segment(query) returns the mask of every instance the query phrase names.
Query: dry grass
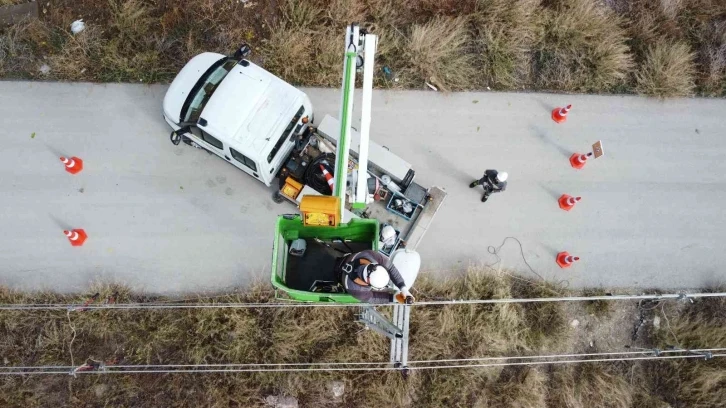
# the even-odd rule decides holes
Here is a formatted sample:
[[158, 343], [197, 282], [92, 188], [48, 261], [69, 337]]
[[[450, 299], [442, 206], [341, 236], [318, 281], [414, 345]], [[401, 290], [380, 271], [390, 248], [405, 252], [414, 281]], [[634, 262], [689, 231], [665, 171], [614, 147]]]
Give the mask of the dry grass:
[[[690, 94], [693, 90], [701, 94], [711, 96], [726, 96], [724, 85], [724, 61], [726, 61], [726, 48], [724, 44], [726, 12], [726, 2], [707, 0], [664, 0], [656, 2], [637, 0], [610, 0], [615, 10], [627, 19], [625, 23], [638, 66], [635, 85], [636, 91], [642, 92], [637, 80], [641, 77], [647, 78], [656, 75], [653, 71], [668, 66], [679, 66], [679, 69], [667, 68], [669, 72], [667, 79], [660, 78], [661, 83], [669, 82], [678, 86], [670, 85], [663, 86], [661, 96]], [[685, 61], [693, 58], [694, 65], [689, 67]], [[648, 84], [645, 90], [654, 91]], [[687, 57], [693, 51], [693, 57]]]
[[574, 366], [564, 366], [554, 368], [550, 376], [551, 386], [559, 392], [548, 394], [548, 406], [571, 408], [586, 408], [592, 406], [593, 402], [597, 400], [597, 406], [605, 408], [631, 408], [633, 398], [633, 385], [629, 384], [624, 372], [618, 371], [618, 367], [612, 364], [587, 363]]
[[[276, 2], [194, 0], [186, 8], [173, 1], [115, 0], [88, 2], [61, 0], [44, 5], [47, 10], [38, 21], [20, 23], [0, 31], [0, 77], [70, 80], [150, 82], [170, 81], [186, 60], [203, 51], [230, 53], [243, 41], [253, 45], [253, 59], [274, 73], [297, 85], [338, 87], [340, 81], [343, 29], [352, 21], [380, 36], [375, 83], [378, 87], [426, 89], [426, 82], [442, 90], [491, 88], [502, 90], [540, 89], [569, 92], [633, 92], [666, 97], [692, 94], [726, 96], [726, 2], [714, 0], [418, 0], [403, 2], [392, 0], [284, 0]], [[71, 36], [68, 27], [82, 13], [89, 27], [86, 35]], [[39, 67], [44, 64], [52, 66], [49, 74], [40, 74]]]
[[719, 96], [726, 95], [726, 19], [722, 21], [709, 23], [704, 31], [704, 39], [698, 49], [697, 58], [697, 62], [699, 65], [698, 81], [702, 91], [705, 95], [712, 96]]
[[531, 82], [531, 69], [532, 49], [535, 42], [541, 35], [536, 12], [539, 5], [539, 0], [479, 0], [472, 18], [477, 50], [477, 61], [481, 68], [479, 72], [480, 81], [483, 85], [493, 87], [497, 89], [522, 89]]
[[0, 75], [5, 76], [11, 76], [20, 73], [26, 76], [32, 73], [37, 74], [42, 62], [35, 59], [35, 54], [44, 52], [50, 48], [51, 40], [51, 32], [43, 23], [36, 19], [24, 19], [18, 23], [7, 28], [3, 31], [0, 31]]
[[[406, 381], [397, 373], [208, 374], [83, 376], [75, 379], [66, 376], [21, 378], [7, 377], [0, 383], [0, 406], [178, 406], [264, 406], [267, 395], [296, 397], [301, 406], [331, 407], [346, 406], [549, 407], [583, 408], [592, 406], [611, 407], [715, 407], [726, 398], [726, 367], [721, 359], [710, 361], [660, 361], [644, 363], [584, 364], [567, 366], [486, 368], [414, 371]], [[65, 311], [6, 311], [0, 314], [0, 353], [6, 366], [70, 364], [72, 350], [75, 365], [89, 358], [126, 364], [294, 362], [337, 361], [388, 361], [388, 340], [354, 323], [354, 309], [319, 309], [200, 309], [155, 311], [105, 310], [70, 313], [70, 325]], [[562, 330], [563, 311], [558, 303], [545, 306], [495, 305], [413, 308], [410, 358], [415, 360], [551, 353], [571, 343]], [[726, 302], [720, 299], [709, 299], [690, 304], [666, 304], [650, 310], [668, 317], [652, 335], [650, 347], [674, 343], [674, 335], [682, 347], [723, 346], [726, 342]], [[467, 298], [499, 298], [515, 296], [553, 296], [563, 290], [543, 284], [526, 284], [508, 277], [471, 269], [464, 277], [442, 281], [423, 276], [416, 288], [418, 299]], [[83, 303], [85, 296], [62, 296], [51, 293], [22, 293], [2, 289], [0, 303]], [[266, 287], [256, 286], [247, 291], [211, 298], [190, 299], [194, 302], [264, 302], [272, 300]], [[99, 292], [101, 300], [118, 291], [118, 302], [163, 300], [133, 293], [117, 285], [95, 285], [89, 292]], [[332, 381], [344, 382], [346, 391], [341, 401], [332, 397]], [[71, 346], [72, 326], [77, 335]], [[630, 321], [621, 329], [630, 331]]]
[[548, 376], [542, 368], [520, 367], [510, 367], [503, 370], [501, 374], [490, 386], [488, 390], [489, 396], [486, 406], [495, 408], [499, 407], [503, 408], [507, 407], [518, 408], [536, 408], [546, 406], [546, 398], [549, 392], [548, 387]]
[[9, 73], [23, 69], [26, 64], [32, 60], [29, 45], [22, 40], [28, 25], [24, 23], [15, 25], [7, 29], [0, 37], [0, 74], [5, 75]]
[[[726, 366], [721, 358], [708, 361], [658, 361], [638, 366], [634, 372], [639, 391], [636, 395], [646, 407], [677, 407], [684, 406], [701, 408], [721, 406], [726, 399]], [[722, 298], [706, 298], [697, 300], [692, 304], [668, 304], [655, 309], [661, 318], [660, 329], [653, 329], [653, 340], [657, 347], [705, 348], [722, 347], [726, 342], [726, 301]]]
[[402, 57], [407, 61], [407, 67], [401, 74], [403, 82], [409, 82], [413, 86], [420, 86], [427, 82], [443, 90], [453, 90], [470, 88], [474, 82], [476, 74], [472, 56], [469, 49], [470, 39], [467, 27], [468, 20], [464, 18], [445, 18], [441, 17], [430, 21], [425, 24], [417, 24], [412, 27], [404, 45]]
[[668, 96], [687, 96], [692, 94], [694, 87], [695, 68], [693, 63], [694, 55], [687, 44], [680, 42], [658, 42], [653, 46], [649, 47], [642, 67], [636, 74], [636, 88], [638, 92], [643, 94], [663, 97]]
[[90, 27], [77, 35], [63, 34], [63, 44], [60, 51], [49, 58], [50, 68], [54, 76], [59, 76], [72, 80], [82, 80], [90, 75], [94, 75], [100, 67], [95, 62], [101, 58], [101, 51], [104, 45], [104, 40], [102, 39], [100, 29], [96, 27]]
[[[613, 305], [612, 301], [602, 300], [595, 300], [591, 301], [588, 301], [583, 304], [587, 313], [594, 316], [598, 318], [605, 318], [609, 317], [612, 313], [613, 309]], [[595, 296], [604, 296], [608, 293], [602, 289], [587, 289], [583, 291], [582, 296], [586, 296], [590, 297]]]
[[538, 40], [535, 54], [536, 84], [541, 89], [562, 89], [580, 92], [594, 92], [611, 91], [625, 82], [632, 68], [632, 59], [626, 40], [625, 30], [621, 28], [622, 21], [614, 12], [595, 0], [558, 0], [552, 2], [553, 6], [544, 10], [542, 21], [543, 34]]
[[316, 32], [309, 32], [302, 30], [297, 30], [284, 23], [282, 25], [273, 27], [273, 32], [269, 39], [265, 41], [260, 51], [265, 67], [273, 71], [282, 78], [295, 85], [308, 85], [332, 87], [339, 86], [342, 78], [340, 71], [342, 64], [343, 48], [339, 43], [342, 38], [339, 33], [332, 30], [323, 30]]

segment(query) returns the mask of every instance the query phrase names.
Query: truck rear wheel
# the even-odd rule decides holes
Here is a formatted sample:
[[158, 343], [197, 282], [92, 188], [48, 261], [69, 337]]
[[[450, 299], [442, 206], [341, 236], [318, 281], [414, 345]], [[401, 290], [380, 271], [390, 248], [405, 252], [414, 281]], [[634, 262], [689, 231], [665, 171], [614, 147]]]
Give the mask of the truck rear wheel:
[[272, 199], [274, 202], [279, 204], [283, 202], [284, 200], [284, 199], [280, 193], [279, 191], [275, 191], [272, 195]]

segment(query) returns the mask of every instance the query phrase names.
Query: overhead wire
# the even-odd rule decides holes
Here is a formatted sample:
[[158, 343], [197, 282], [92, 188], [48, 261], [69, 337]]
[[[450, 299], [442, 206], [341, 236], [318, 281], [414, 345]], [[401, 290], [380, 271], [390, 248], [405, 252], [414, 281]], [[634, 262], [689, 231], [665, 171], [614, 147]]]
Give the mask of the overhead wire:
[[[495, 361], [500, 360], [518, 360], [529, 359], [533, 360], [546, 359], [553, 361], [558, 358], [589, 357], [596, 357], [652, 354], [650, 355], [671, 354], [700, 353], [726, 352], [726, 348], [680, 349], [644, 349], [637, 351], [561, 354], [557, 354], [522, 356], [495, 356], [449, 359], [417, 360], [409, 360], [407, 364], [424, 364], [458, 362]], [[302, 367], [309, 366], [355, 366], [390, 365], [390, 361], [382, 361], [378, 362], [319, 362], [297, 363], [216, 363], [194, 364], [157, 364], [127, 365], [119, 364], [105, 365], [108, 367], [125, 369], [166, 368], [222, 367], [275, 367], [298, 366]], [[0, 371], [5, 370], [63, 369], [71, 369], [76, 367], [75, 365], [67, 366], [56, 366], [47, 365], [43, 366], [0, 366]], [[585, 359], [581, 360], [590, 361]]]
[[584, 357], [597, 357], [604, 356], [627, 355], [654, 354], [692, 353], [718, 352], [722, 351], [726, 352], [726, 348], [689, 349], [671, 349], [661, 350], [655, 349], [644, 349], [640, 351], [607, 352], [593, 353], [558, 354], [527, 356], [507, 356], [493, 357], [495, 356], [451, 359], [421, 360], [409, 360], [408, 364], [449, 362], [458, 362], [481, 361], [511, 359], [509, 360], [524, 359], [532, 359]]
[[[412, 366], [407, 368], [413, 370], [436, 369], [465, 368], [480, 368], [491, 367], [514, 366], [539, 365], [556, 364], [568, 364], [588, 362], [590, 363], [595, 362], [630, 361], [665, 359], [691, 359], [695, 358], [704, 359], [706, 356], [694, 355], [681, 355], [677, 356], [655, 356], [633, 357], [627, 357], [615, 359], [593, 359], [571, 360], [544, 361], [524, 362], [498, 363], [471, 364], [436, 366], [426, 366], [420, 367]], [[708, 358], [719, 358], [726, 357], [726, 354], [713, 354]]]
[[[18, 375], [93, 374], [160, 374], [183, 373], [231, 373], [256, 372], [363, 371], [378, 371], [423, 370], [465, 368], [477, 368], [513, 366], [584, 363], [601, 362], [634, 361], [664, 359], [709, 359], [726, 357], [726, 353], [713, 354], [712, 351], [725, 351], [726, 348], [714, 348], [710, 349], [693, 349], [663, 350], [658, 352], [654, 349], [650, 351], [651, 355], [637, 356], [649, 352], [616, 352], [569, 354], [534, 356], [512, 356], [410, 361], [406, 367], [392, 367], [390, 362], [361, 362], [295, 363], [197, 364], [137, 365], [99, 365], [99, 369], [91, 370], [81, 370], [84, 366], [79, 367], [67, 366], [50, 366], [0, 367], [0, 375]], [[534, 361], [511, 361], [471, 364], [472, 362], [523, 359], [528, 358]], [[549, 360], [536, 361], [536, 358], [548, 358]], [[577, 357], [608, 357], [606, 358], [575, 358]], [[367, 365], [377, 365], [383, 367], [364, 367]], [[439, 363], [462, 363], [460, 364], [439, 364]], [[607, 356], [621, 356], [613, 359]], [[569, 358], [565, 360], [551, 358]]]
[[[78, 303], [59, 303], [9, 304], [0, 304], [0, 310], [82, 310], [137, 309], [199, 309], [222, 308], [299, 308], [322, 307], [373, 307], [394, 306], [398, 303], [377, 304], [357, 303], [315, 303], [311, 302], [263, 303], [164, 303], [150, 302], [148, 303], [124, 303], [79, 305]], [[628, 300], [683, 300], [714, 297], [726, 297], [726, 293], [722, 292], [690, 293], [684, 293], [658, 294], [626, 295], [571, 296], [567, 297], [521, 298], [469, 299], [434, 300], [417, 302], [408, 306], [414, 307], [450, 305], [494, 304], [560, 302], [601, 300], [605, 301]]]

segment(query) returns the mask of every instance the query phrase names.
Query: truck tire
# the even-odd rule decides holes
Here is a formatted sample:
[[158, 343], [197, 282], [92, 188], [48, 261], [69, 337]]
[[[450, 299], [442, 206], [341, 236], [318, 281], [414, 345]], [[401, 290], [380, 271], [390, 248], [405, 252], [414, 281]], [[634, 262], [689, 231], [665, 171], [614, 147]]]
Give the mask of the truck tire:
[[279, 191], [275, 191], [272, 195], [272, 199], [275, 203], [279, 204], [283, 202], [284, 200]]

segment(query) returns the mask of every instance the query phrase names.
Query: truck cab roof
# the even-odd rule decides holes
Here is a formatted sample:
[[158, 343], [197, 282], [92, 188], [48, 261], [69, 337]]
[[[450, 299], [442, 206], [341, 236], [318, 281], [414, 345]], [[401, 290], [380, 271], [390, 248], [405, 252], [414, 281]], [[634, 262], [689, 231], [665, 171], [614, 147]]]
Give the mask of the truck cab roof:
[[273, 147], [290, 120], [304, 102], [305, 94], [256, 65], [249, 62], [249, 66], [236, 65], [220, 84], [200, 115], [208, 123], [203, 127], [213, 134], [226, 135], [232, 145], [236, 145], [247, 151], [266, 155]]

